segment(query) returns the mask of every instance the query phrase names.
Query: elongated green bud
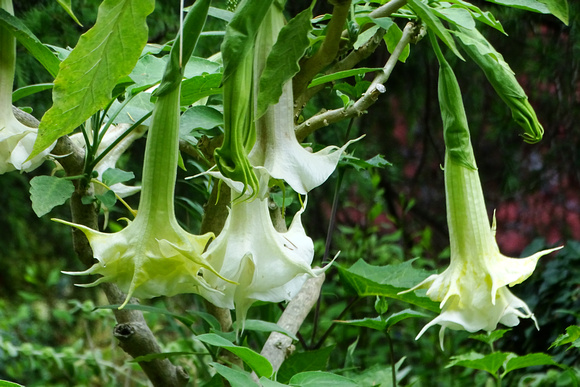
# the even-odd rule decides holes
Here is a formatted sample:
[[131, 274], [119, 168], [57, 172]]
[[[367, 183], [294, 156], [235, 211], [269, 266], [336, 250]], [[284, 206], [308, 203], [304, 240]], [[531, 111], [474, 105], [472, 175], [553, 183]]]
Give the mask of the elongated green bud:
[[183, 77], [185, 65], [192, 54], [205, 23], [205, 16], [208, 12], [211, 0], [197, 0], [188, 13], [184, 21], [182, 30], [188, 32], [182, 36], [180, 34], [175, 40], [169, 56], [169, 60], [161, 84], [153, 95], [161, 96], [180, 85]]
[[528, 100], [526, 93], [518, 82], [512, 70], [503, 58], [477, 29], [470, 30], [457, 25], [458, 26], [454, 26], [456, 35], [459, 39], [459, 44], [474, 62], [482, 69], [488, 80], [496, 92], [512, 111], [512, 116], [514, 120], [524, 131], [523, 136], [525, 141], [529, 143], [535, 143], [541, 140], [544, 132], [544, 130], [538, 119], [534, 110]]
[[457, 80], [451, 67], [444, 57], [441, 51], [435, 36], [429, 31], [429, 37], [440, 65], [439, 74], [438, 95], [443, 125], [445, 146], [450, 159], [454, 162], [473, 170], [477, 169], [470, 140], [469, 128], [460, 90]]

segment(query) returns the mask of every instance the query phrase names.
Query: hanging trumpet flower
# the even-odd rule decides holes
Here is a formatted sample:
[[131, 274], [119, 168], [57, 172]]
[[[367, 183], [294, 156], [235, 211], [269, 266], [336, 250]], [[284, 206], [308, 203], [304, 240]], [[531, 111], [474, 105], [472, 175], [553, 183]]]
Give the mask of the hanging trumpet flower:
[[[296, 192], [303, 195], [325, 182], [335, 169], [343, 152], [354, 140], [349, 141], [343, 147], [331, 146], [327, 147], [315, 153], [309, 152], [299, 144], [295, 136], [293, 115], [294, 105], [292, 86], [292, 82], [286, 82], [281, 96], [278, 102], [270, 107], [256, 122], [256, 138], [255, 143], [249, 155], [249, 160], [253, 166], [263, 166], [273, 178], [286, 181]], [[266, 59], [285, 21], [282, 9], [274, 4], [266, 16], [257, 38], [255, 62], [254, 67], [256, 75], [261, 74], [266, 64]], [[254, 80], [255, 95], [259, 94], [259, 75]]]
[[[202, 256], [209, 264], [219, 272], [219, 276], [212, 272], [204, 273], [204, 278], [215, 288], [224, 293], [223, 303], [218, 306], [236, 309], [238, 321], [244, 321], [249, 307], [256, 301], [278, 302], [291, 300], [295, 296], [309, 276], [316, 276], [322, 273], [325, 269], [311, 269], [314, 252], [313, 241], [306, 234], [301, 222], [301, 216], [307, 203], [296, 214], [287, 232], [277, 232], [272, 223], [268, 206], [268, 199], [258, 194], [258, 198], [250, 200], [250, 194], [246, 194], [234, 202], [222, 231]], [[224, 180], [236, 194], [240, 194], [244, 187], [239, 183], [226, 178]], [[263, 169], [257, 169], [257, 175], [261, 176], [260, 187], [267, 187], [268, 176]], [[222, 279], [226, 278], [237, 283], [227, 282]], [[218, 178], [220, 173], [211, 173]]]
[[[184, 65], [178, 61], [181, 36], [179, 36], [171, 52], [167, 70], [158, 91], [146, 145], [141, 198], [137, 215], [122, 231], [112, 234], [102, 233], [81, 225], [56, 220], [82, 230], [87, 237], [98, 262], [86, 271], [66, 273], [74, 275], [101, 274], [101, 278], [90, 284], [80, 286], [94, 286], [103, 282], [114, 282], [128, 294], [121, 308], [128, 302], [131, 296], [147, 298], [164, 295], [169, 296], [181, 293], [198, 293], [215, 304], [224, 295], [210, 286], [202, 275], [202, 269], [218, 274], [201, 255], [213, 234], [209, 233], [199, 236], [188, 233], [177, 222], [174, 211], [174, 192], [178, 157], [179, 113], [180, 88]], [[205, 20], [209, 6], [210, 0], [198, 0], [189, 12], [184, 24], [185, 38], [183, 43], [185, 60], [190, 57]]]
[[501, 254], [495, 239], [495, 217], [490, 227], [482, 189], [470, 140], [467, 121], [458, 84], [452, 69], [443, 56], [434, 37], [429, 34], [440, 64], [439, 81], [439, 96], [446, 149], [444, 170], [447, 216], [450, 240], [450, 265], [443, 273], [431, 276], [410, 290], [427, 288], [427, 294], [432, 300], [440, 302], [441, 314], [425, 326], [417, 336], [418, 339], [430, 326], [441, 324], [440, 337], [442, 349], [445, 328], [460, 329], [472, 332], [481, 330], [492, 331], [501, 323], [507, 326], [517, 325], [520, 318], [531, 318], [537, 323], [527, 304], [510, 292], [508, 288], [524, 281], [532, 274], [540, 257], [561, 248], [559, 247], [542, 251], [525, 258], [508, 258]]

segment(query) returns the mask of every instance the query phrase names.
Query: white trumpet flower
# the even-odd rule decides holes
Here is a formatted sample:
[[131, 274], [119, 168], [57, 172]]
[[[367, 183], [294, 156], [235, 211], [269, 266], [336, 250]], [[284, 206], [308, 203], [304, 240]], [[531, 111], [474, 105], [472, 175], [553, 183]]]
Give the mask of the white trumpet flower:
[[[0, 26], [0, 144], [0, 174], [16, 170], [28, 172], [33, 170], [43, 163], [54, 144], [32, 159], [27, 161], [37, 137], [37, 129], [26, 126], [17, 120], [12, 110], [12, 91], [14, 78], [16, 55], [16, 40], [7, 29]], [[13, 15], [12, 0], [1, 0], [0, 7]]]

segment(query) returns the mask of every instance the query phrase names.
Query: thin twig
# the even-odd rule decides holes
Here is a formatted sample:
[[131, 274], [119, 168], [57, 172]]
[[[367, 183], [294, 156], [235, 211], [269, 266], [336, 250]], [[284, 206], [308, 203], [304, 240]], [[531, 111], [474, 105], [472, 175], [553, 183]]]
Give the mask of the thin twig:
[[[319, 297], [320, 291], [325, 278], [324, 274], [319, 275], [321, 276], [310, 278], [306, 281], [296, 296], [289, 303], [287, 307], [277, 323], [281, 327], [293, 334], [296, 334]], [[293, 347], [291, 338], [283, 334], [276, 332], [272, 332], [263, 347], [261, 354], [269, 360], [274, 368], [274, 372], [278, 371], [282, 363], [291, 353]]]
[[385, 65], [382, 71], [378, 73], [367, 90], [360, 99], [350, 106], [346, 108], [340, 108], [323, 112], [312, 117], [296, 127], [296, 138], [301, 141], [315, 131], [323, 127], [348, 118], [361, 116], [366, 113], [368, 108], [377, 101], [379, 95], [386, 91], [384, 84], [389, 78], [402, 53], [405, 48], [411, 41], [416, 33], [414, 23], [409, 22], [405, 27], [401, 38]]

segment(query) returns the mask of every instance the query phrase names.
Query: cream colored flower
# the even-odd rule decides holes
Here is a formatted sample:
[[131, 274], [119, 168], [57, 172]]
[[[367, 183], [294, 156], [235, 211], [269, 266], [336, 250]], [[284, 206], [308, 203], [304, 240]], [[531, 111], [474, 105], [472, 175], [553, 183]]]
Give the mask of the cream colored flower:
[[526, 303], [511, 293], [508, 288], [524, 281], [532, 274], [540, 257], [561, 248], [559, 247], [538, 252], [527, 258], [510, 258], [501, 254], [495, 239], [495, 216], [491, 229], [489, 222], [478, 171], [467, 168], [451, 160], [447, 154], [445, 161], [445, 179], [447, 214], [451, 248], [450, 265], [443, 273], [431, 276], [410, 290], [427, 288], [427, 294], [432, 300], [440, 302], [441, 314], [424, 327], [416, 338], [418, 338], [430, 327], [436, 324], [441, 325], [440, 338], [442, 347], [445, 328], [458, 329], [474, 332], [481, 330], [490, 331], [496, 329], [498, 323], [513, 327], [519, 323], [519, 318], [531, 318], [537, 323]]
[[131, 296], [149, 298], [163, 295], [170, 296], [180, 293], [198, 293], [214, 304], [220, 303], [224, 294], [209, 286], [202, 274], [202, 267], [206, 273], [215, 272], [201, 254], [213, 235], [211, 232], [200, 236], [190, 234], [181, 228], [176, 219], [174, 209], [174, 193], [178, 155], [179, 115], [179, 86], [175, 89], [157, 98], [146, 145], [141, 198], [136, 218], [125, 228], [119, 232], [111, 234], [103, 233], [78, 224], [57, 220], [81, 230], [88, 238], [95, 258], [99, 261], [86, 271], [66, 273], [73, 275], [99, 274], [103, 276], [91, 284], [80, 286], [94, 286], [103, 282], [115, 282], [127, 295], [122, 307], [129, 301]]
[[353, 142], [359, 139], [351, 140], [341, 147], [335, 146], [329, 146], [315, 153], [310, 152], [300, 145], [295, 137], [293, 118], [293, 98], [291, 81], [284, 85], [282, 95], [278, 103], [269, 107], [268, 111], [256, 123], [256, 141], [248, 157], [252, 165], [264, 167], [273, 178], [285, 180], [295, 192], [304, 195], [325, 182], [334, 171], [345, 149]]
[[[203, 257], [222, 276], [238, 284], [227, 282], [210, 272], [204, 272], [204, 278], [215, 288], [225, 294], [221, 307], [231, 308], [235, 306], [238, 320], [243, 322], [250, 306], [256, 301], [278, 302], [291, 300], [301, 288], [305, 280], [310, 276], [317, 276], [325, 269], [311, 269], [314, 252], [313, 242], [306, 234], [301, 222], [301, 217], [304, 207], [295, 215], [291, 224], [286, 232], [278, 232], [273, 226], [268, 205], [268, 199], [260, 195], [255, 200], [247, 200], [254, 194], [247, 192], [244, 196], [232, 203], [231, 209], [223, 229], [216, 239], [212, 242]], [[228, 179], [223, 179], [236, 192], [241, 192], [243, 186]], [[262, 176], [261, 187], [265, 185], [262, 180], [268, 176], [258, 169], [257, 175]], [[219, 176], [218, 172], [212, 175]]]
[[[26, 126], [17, 120], [12, 110], [12, 91], [14, 78], [16, 55], [16, 44], [15, 39], [7, 29], [0, 27], [0, 142], [0, 174], [16, 170], [28, 172], [36, 168], [44, 162], [53, 145], [31, 160], [26, 161], [31, 152], [37, 136], [37, 129]], [[0, 3], [0, 7], [13, 14], [12, 2], [4, 0]]]
[[445, 328], [475, 332], [480, 330], [493, 331], [500, 322], [507, 326], [516, 326], [521, 318], [532, 318], [538, 324], [526, 303], [511, 293], [507, 288], [523, 282], [533, 273], [539, 258], [562, 247], [545, 250], [526, 258], [510, 258], [501, 254], [495, 239], [495, 218], [490, 228], [483, 192], [471, 143], [467, 119], [463, 105], [460, 88], [452, 69], [442, 54], [435, 36], [429, 32], [429, 37], [440, 65], [438, 91], [446, 148], [444, 169], [447, 217], [450, 241], [450, 265], [443, 273], [431, 276], [410, 290], [427, 288], [427, 295], [434, 301], [440, 302], [441, 313], [421, 330], [417, 339], [430, 327], [437, 324], [441, 325], [440, 340], [442, 349]]

